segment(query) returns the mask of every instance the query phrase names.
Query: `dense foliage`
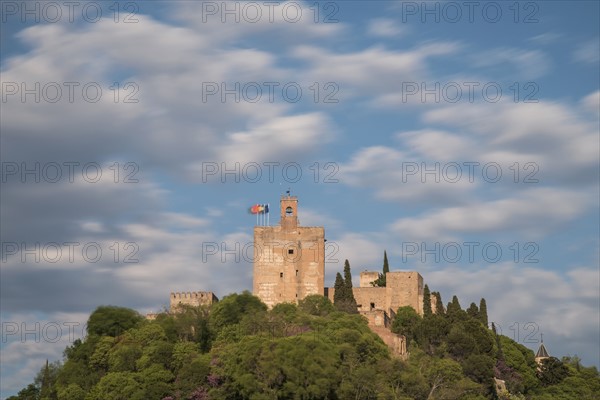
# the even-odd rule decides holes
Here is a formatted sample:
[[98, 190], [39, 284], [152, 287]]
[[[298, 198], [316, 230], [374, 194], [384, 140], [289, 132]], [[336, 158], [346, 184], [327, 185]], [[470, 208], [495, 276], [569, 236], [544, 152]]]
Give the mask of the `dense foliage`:
[[[89, 316], [88, 326], [92, 327], [83, 341], [78, 340], [65, 350], [63, 362], [45, 364], [33, 383], [8, 400], [192, 400], [215, 399], [423, 399], [592, 399], [600, 390], [600, 378], [596, 369], [581, 366], [578, 358], [548, 359], [538, 368], [532, 351], [504, 336], [497, 335], [482, 322], [481, 308], [469, 306], [470, 312], [463, 311], [455, 298], [449, 305], [446, 313], [442, 306], [422, 318], [410, 306], [398, 309], [393, 324], [393, 330], [408, 337], [410, 357], [406, 361], [391, 356], [388, 348], [367, 325], [366, 319], [358, 314], [340, 311], [325, 297], [316, 295], [305, 298], [297, 304], [282, 303], [269, 310], [257, 297], [246, 292], [227, 296], [211, 307], [185, 307], [177, 314], [161, 314], [154, 320], [144, 320], [135, 311], [116, 307], [100, 307]], [[508, 391], [497, 393], [493, 384], [493, 376], [505, 380]]]

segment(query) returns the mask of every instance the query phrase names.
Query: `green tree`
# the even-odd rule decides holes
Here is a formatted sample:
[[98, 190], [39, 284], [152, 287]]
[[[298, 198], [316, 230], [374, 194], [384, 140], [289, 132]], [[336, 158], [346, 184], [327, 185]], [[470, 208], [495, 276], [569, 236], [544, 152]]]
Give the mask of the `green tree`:
[[139, 326], [145, 319], [136, 311], [128, 308], [113, 306], [100, 306], [91, 314], [87, 322], [87, 330], [88, 334], [102, 336], [110, 336], [115, 337], [120, 335], [132, 328]]
[[473, 318], [479, 318], [479, 310], [477, 306], [474, 302], [472, 302], [467, 310], [467, 314]]
[[190, 396], [200, 385], [208, 383], [207, 378], [210, 373], [210, 362], [211, 358], [209, 354], [203, 354], [187, 360], [178, 371], [177, 377], [175, 381], [175, 389], [181, 392], [185, 397]]
[[109, 372], [131, 372], [136, 371], [136, 364], [138, 360], [142, 355], [142, 345], [136, 341], [130, 331], [121, 337], [123, 339], [109, 350], [108, 357]]
[[435, 313], [438, 315], [444, 315], [445, 313], [444, 307], [441, 296], [440, 292], [436, 292], [438, 291], [434, 292], [434, 295], [436, 299], [436, 308]]
[[404, 307], [399, 307], [392, 323], [392, 332], [403, 335], [407, 338], [407, 344], [410, 344], [410, 342], [414, 337], [416, 328], [421, 318], [418, 314], [412, 307], [408, 306], [402, 306]]
[[78, 384], [72, 383], [66, 387], [58, 389], [58, 400], [85, 400], [86, 393]]
[[348, 260], [345, 260], [344, 269], [344, 285], [345, 289], [344, 292], [344, 299], [339, 308], [342, 312], [343, 311], [350, 313], [358, 313], [356, 300], [354, 296], [353, 289], [351, 270], [350, 265]]
[[334, 305], [338, 305], [342, 302], [347, 299], [346, 292], [346, 287], [344, 281], [341, 274], [338, 272], [336, 275], [336, 277], [334, 285]]
[[480, 383], [490, 384], [494, 374], [494, 370], [495, 360], [490, 356], [483, 354], [472, 354], [466, 358], [464, 362], [461, 364], [465, 375], [474, 381]]
[[353, 298], [352, 289], [353, 287], [351, 270], [350, 265], [348, 260], [346, 258], [344, 265], [344, 283], [347, 290], [346, 296], [347, 295], [349, 300], [351, 294]]
[[461, 324], [454, 324], [450, 330], [447, 340], [449, 352], [456, 359], [461, 360], [465, 359], [474, 352], [476, 352], [476, 341], [467, 329]]
[[210, 325], [210, 310], [208, 306], [200, 306], [182, 305], [178, 307], [178, 312], [171, 317], [173, 321], [173, 326], [164, 323], [160, 323], [162, 329], [163, 335], [167, 336], [172, 335], [172, 329], [174, 328], [178, 338], [181, 340], [193, 341], [199, 344], [202, 352], [208, 352], [214, 338], [214, 333]]
[[464, 320], [467, 316], [465, 311], [463, 311], [456, 295], [454, 295], [451, 302], [449, 302], [447, 307], [446, 315], [452, 322]]
[[483, 297], [480, 301], [479, 312], [479, 318], [486, 328], [488, 325], [488, 318], [486, 301]]
[[426, 318], [431, 316], [432, 314], [431, 301], [431, 295], [430, 290], [427, 284], [424, 286], [423, 297], [423, 313]]
[[426, 366], [425, 373], [426, 378], [429, 385], [429, 393], [426, 399], [433, 399], [436, 391], [449, 387], [462, 378], [462, 368], [458, 363], [450, 359], [433, 359], [430, 364]]
[[562, 362], [558, 359], [554, 357], [549, 357], [541, 361], [540, 366], [538, 373], [538, 377], [544, 386], [554, 385], [559, 383], [565, 378], [569, 375], [569, 370], [567, 366]]
[[386, 280], [385, 282], [386, 276], [386, 274], [390, 271], [389, 266], [387, 255], [387, 253], [384, 249], [384, 256], [382, 273], [383, 277], [383, 286], [386, 286]]
[[157, 364], [153, 365], [144, 369], [137, 374], [136, 378], [141, 384], [141, 390], [145, 399], [162, 399], [172, 392], [172, 383], [174, 379], [174, 374], [162, 366]]
[[447, 345], [446, 343], [449, 331], [451, 327], [450, 322], [443, 315], [433, 315], [427, 319], [421, 319], [415, 328], [415, 340], [419, 345], [427, 354], [432, 355], [438, 352], [438, 349], [443, 355], [446, 351]]
[[40, 389], [39, 398], [41, 400], [52, 400], [57, 399], [56, 384], [61, 365], [59, 362], [49, 363], [47, 359], [44, 367], [40, 370], [34, 380], [34, 384]]
[[321, 295], [314, 294], [316, 295], [310, 295], [299, 301], [298, 308], [302, 311], [309, 314], [317, 316], [325, 316], [336, 310], [328, 298]]
[[131, 372], [110, 372], [106, 375], [105, 375], [86, 397], [86, 400], [122, 400], [126, 399], [131, 400], [146, 400], [141, 383], [136, 380], [136, 374]]
[[18, 392], [17, 396], [12, 396], [6, 399], [7, 400], [38, 400], [39, 398], [40, 390], [37, 386], [33, 384], [29, 384], [29, 385], [20, 391]]
[[235, 293], [224, 297], [222, 300], [213, 305], [210, 314], [210, 323], [217, 332], [226, 326], [230, 325], [239, 324], [243, 319], [252, 320], [258, 318], [259, 315], [264, 315], [267, 311], [267, 307], [258, 297], [254, 296], [248, 291], [245, 291], [241, 294]]

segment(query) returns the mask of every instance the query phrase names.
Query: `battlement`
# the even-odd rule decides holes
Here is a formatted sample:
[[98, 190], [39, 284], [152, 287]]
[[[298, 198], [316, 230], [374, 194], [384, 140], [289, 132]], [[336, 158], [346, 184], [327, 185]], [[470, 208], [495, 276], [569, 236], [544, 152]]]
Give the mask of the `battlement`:
[[181, 305], [199, 306], [202, 305], [210, 305], [218, 301], [218, 299], [213, 292], [207, 292], [199, 291], [197, 292], [171, 292], [170, 297], [170, 309], [173, 311]]

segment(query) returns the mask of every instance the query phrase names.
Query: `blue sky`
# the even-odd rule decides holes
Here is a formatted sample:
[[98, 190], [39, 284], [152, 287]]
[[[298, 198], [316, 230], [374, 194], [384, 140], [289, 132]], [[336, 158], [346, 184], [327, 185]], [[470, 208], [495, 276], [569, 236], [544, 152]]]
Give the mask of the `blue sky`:
[[[599, 50], [598, 1], [494, 2], [456, 2], [344, 1], [315, 2], [227, 2], [198, 2], [80, 2], [71, 9], [62, 2], [2, 2], [1, 49], [2, 262], [0, 271], [2, 332], [1, 397], [9, 396], [30, 382], [46, 359], [55, 360], [72, 340], [70, 325], [80, 334], [88, 314], [100, 304], [115, 304], [149, 312], [165, 306], [171, 291], [213, 290], [219, 297], [252, 287], [252, 263], [241, 251], [251, 242], [255, 218], [246, 211], [254, 203], [271, 203], [271, 224], [277, 223], [279, 197], [289, 189], [299, 197], [301, 224], [324, 226], [329, 245], [326, 256], [326, 284], [331, 285], [345, 258], [350, 261], [357, 284], [360, 270], [380, 270], [385, 249], [392, 269], [419, 271], [432, 290], [439, 290], [445, 303], [456, 293], [463, 308], [485, 296], [490, 317], [507, 335], [536, 350], [541, 336], [552, 355], [579, 355], [586, 364], [599, 364]], [[207, 254], [214, 242], [225, 251]]]

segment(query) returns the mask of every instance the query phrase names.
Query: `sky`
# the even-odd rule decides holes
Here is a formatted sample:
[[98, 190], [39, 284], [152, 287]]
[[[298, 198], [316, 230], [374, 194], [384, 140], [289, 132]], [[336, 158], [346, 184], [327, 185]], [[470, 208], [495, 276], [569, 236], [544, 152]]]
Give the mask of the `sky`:
[[418, 270], [432, 291], [440, 291], [444, 302], [457, 295], [463, 308], [484, 297], [497, 330], [536, 351], [542, 336], [551, 356], [578, 355], [586, 365], [600, 366], [599, 177], [600, 49], [598, 1], [447, 2], [361, 1], [210, 2], [190, 1], [66, 1], [2, 1], [0, 65], [1, 244], [0, 285], [1, 342], [0, 399], [12, 395], [31, 382], [45, 361], [61, 360], [63, 349], [85, 333], [86, 318], [99, 304], [130, 307], [145, 313], [166, 308], [170, 291], [213, 291], [218, 297], [252, 288], [252, 239], [256, 218], [247, 211], [254, 204], [270, 204], [270, 224], [278, 224], [279, 198], [288, 190], [299, 199], [300, 224], [326, 227], [325, 284], [330, 286], [348, 258], [357, 284], [360, 271], [381, 269], [385, 249], [392, 270]]

